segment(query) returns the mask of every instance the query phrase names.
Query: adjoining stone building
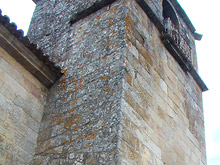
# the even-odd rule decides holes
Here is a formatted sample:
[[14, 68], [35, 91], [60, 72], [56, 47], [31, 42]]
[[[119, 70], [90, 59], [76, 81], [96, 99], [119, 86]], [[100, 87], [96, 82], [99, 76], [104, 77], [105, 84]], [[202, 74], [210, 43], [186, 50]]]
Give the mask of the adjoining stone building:
[[[42, 120], [38, 121], [37, 127], [32, 146], [37, 145], [34, 153], [31, 147], [30, 157], [18, 160], [37, 164], [130, 164], [150, 164], [155, 165], [170, 164], [206, 164], [204, 125], [202, 102], [202, 92], [208, 89], [197, 73], [197, 62], [195, 46], [195, 40], [201, 40], [201, 35], [195, 32], [195, 29], [184, 11], [176, 0], [94, 0], [90, 1], [84, 0], [77, 1], [67, 0], [34, 0], [36, 7], [28, 34], [30, 41], [38, 46], [55, 64], [61, 68], [63, 74], [56, 83], [47, 89], [40, 83], [31, 82], [38, 85], [37, 89], [42, 89], [40, 95]], [[24, 136], [31, 133], [23, 131]], [[60, 76], [60, 72], [56, 72], [57, 78]], [[3, 125], [5, 120], [0, 120]], [[29, 86], [24, 84], [25, 89]], [[25, 104], [30, 102], [24, 100]], [[29, 107], [31, 103], [25, 105]]]
[[43, 56], [42, 52], [36, 49], [36, 46], [30, 43], [27, 37], [23, 37], [23, 31], [16, 29], [16, 25], [10, 22], [8, 16], [2, 16], [0, 11], [0, 165], [12, 165], [29, 164], [32, 160], [34, 155], [37, 142], [37, 138], [47, 96], [48, 88], [54, 84], [57, 79], [61, 76], [61, 72], [59, 68], [56, 68], [54, 64], [49, 61], [47, 57]]

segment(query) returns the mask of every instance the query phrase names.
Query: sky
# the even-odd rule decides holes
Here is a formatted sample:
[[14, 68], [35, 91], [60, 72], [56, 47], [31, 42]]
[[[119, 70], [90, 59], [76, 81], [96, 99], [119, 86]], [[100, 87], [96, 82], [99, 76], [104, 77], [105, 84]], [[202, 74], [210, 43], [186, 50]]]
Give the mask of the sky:
[[198, 33], [204, 34], [202, 40], [196, 42], [199, 69], [199, 73], [202, 78], [208, 87], [209, 91], [203, 93], [203, 102], [205, 122], [206, 144], [208, 163], [208, 165], [220, 165], [220, 105], [219, 107], [220, 99], [220, 59], [219, 46], [220, 32], [219, 34], [220, 26], [219, 18], [220, 16], [220, 0], [178, 0], [181, 5], [186, 12], [196, 29]]
[[[209, 91], [203, 93], [203, 99], [204, 111], [205, 123], [206, 141], [207, 157], [208, 165], [220, 165], [220, 102], [220, 55], [219, 50], [220, 44], [219, 39], [220, 41], [220, 23], [219, 19], [220, 15], [220, 0], [178, 0], [181, 5], [186, 12], [196, 29], [198, 33], [203, 34], [203, 37], [201, 41], [196, 41], [199, 70], [199, 73], [202, 78], [208, 87]], [[23, 29], [25, 33], [27, 32], [33, 11], [34, 11], [35, 5], [31, 0], [0, 0], [0, 9], [2, 9], [3, 15], [8, 15], [11, 21], [16, 23], [19, 29]]]

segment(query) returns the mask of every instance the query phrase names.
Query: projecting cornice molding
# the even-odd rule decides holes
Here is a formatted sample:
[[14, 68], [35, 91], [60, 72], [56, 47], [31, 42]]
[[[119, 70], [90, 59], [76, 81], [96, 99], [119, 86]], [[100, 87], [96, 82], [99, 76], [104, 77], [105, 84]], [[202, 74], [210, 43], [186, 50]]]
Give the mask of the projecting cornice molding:
[[104, 7], [105, 7], [111, 4], [116, 1], [118, 0], [103, 0], [95, 3], [91, 6], [86, 9], [83, 10], [77, 13], [73, 14], [70, 20], [70, 23], [71, 25], [82, 19], [103, 8]]
[[[192, 64], [188, 57], [186, 55], [174, 40], [170, 34], [165, 32], [166, 30], [162, 22], [161, 21], [152, 10], [145, 0], [136, 0], [136, 1], [143, 10], [154, 24], [160, 33], [161, 35], [161, 39], [166, 48], [179, 64], [184, 71], [190, 73], [193, 78], [201, 89], [203, 91], [207, 91], [208, 89], [207, 87], [195, 69]], [[195, 34], [196, 38], [197, 39], [201, 39], [202, 36], [200, 34], [192, 32]], [[193, 31], [196, 29], [192, 26], [189, 27], [192, 29], [189, 29]], [[190, 24], [192, 22], [187, 21], [190, 26]], [[183, 13], [182, 13], [183, 15], [185, 14]]]
[[51, 61], [49, 61], [48, 57], [43, 55], [42, 51], [37, 49], [36, 45], [30, 43], [30, 42], [27, 37], [22, 36], [24, 35], [22, 30], [17, 30], [16, 26], [14, 23], [10, 23], [9, 18], [6, 16], [2, 16], [1, 13], [1, 9], [0, 12], [0, 46], [5, 50], [18, 62], [32, 74], [43, 84], [48, 88], [54, 84], [57, 79], [62, 75], [61, 70], [60, 68], [55, 66]]

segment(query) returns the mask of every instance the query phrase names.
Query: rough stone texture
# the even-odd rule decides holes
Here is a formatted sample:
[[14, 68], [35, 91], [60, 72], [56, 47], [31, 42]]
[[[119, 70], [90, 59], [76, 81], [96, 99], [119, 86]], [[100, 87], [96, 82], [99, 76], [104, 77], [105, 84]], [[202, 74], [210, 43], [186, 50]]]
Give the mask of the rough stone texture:
[[176, 62], [164, 47], [160, 40], [158, 32], [155, 27], [136, 3], [132, 2], [129, 6], [129, 10], [126, 18], [126, 22], [128, 43], [128, 51], [126, 59], [126, 64], [125, 81], [123, 81], [122, 118], [123, 121], [121, 138], [120, 155], [124, 164], [202, 164], [206, 164], [204, 132], [204, 125], [201, 90], [197, 84], [192, 79], [189, 74], [184, 73], [180, 66]]
[[45, 102], [47, 90], [40, 82], [25, 69], [13, 58], [7, 53], [4, 49], [0, 48], [0, 114], [0, 164], [4, 165], [13, 164], [28, 164], [32, 161], [36, 144], [38, 133], [40, 126], [41, 119], [43, 114], [43, 109]]
[[[125, 23], [124, 19], [126, 15], [127, 5], [121, 5], [123, 1], [119, 1], [109, 6], [104, 8], [71, 26], [69, 23], [71, 16], [76, 10], [79, 10], [78, 5], [88, 7], [87, 1], [78, 1], [72, 2], [60, 0], [61, 1], [40, 1], [37, 5], [30, 29], [29, 34], [31, 40], [39, 45], [57, 64], [62, 67], [64, 74], [60, 80], [49, 92], [47, 105], [44, 114], [38, 139], [38, 146], [36, 150], [36, 155], [35, 164], [44, 164], [54, 162], [60, 163], [97, 164], [116, 164], [118, 159], [117, 145], [118, 143], [118, 132], [119, 128], [122, 91], [122, 80], [124, 73], [124, 58], [126, 54], [125, 43]], [[41, 37], [41, 30], [36, 29], [48, 29]], [[46, 18], [46, 22], [51, 22], [47, 25], [44, 18]]]
[[[202, 103], [201, 90], [191, 76], [183, 71], [161, 42], [159, 32], [134, 0], [119, 0], [70, 26], [69, 22], [73, 14], [89, 7], [96, 1], [89, 1], [83, 0], [79, 1], [59, 0], [53, 1], [41, 0], [37, 4], [30, 28], [29, 38], [41, 48], [58, 65], [63, 68], [64, 76], [49, 91], [47, 103], [45, 108], [38, 138], [38, 144], [33, 164], [153, 164], [157, 165], [164, 164], [206, 164]], [[155, 8], [161, 9], [162, 2], [150, 1], [154, 3]], [[195, 40], [191, 37], [193, 45]]]

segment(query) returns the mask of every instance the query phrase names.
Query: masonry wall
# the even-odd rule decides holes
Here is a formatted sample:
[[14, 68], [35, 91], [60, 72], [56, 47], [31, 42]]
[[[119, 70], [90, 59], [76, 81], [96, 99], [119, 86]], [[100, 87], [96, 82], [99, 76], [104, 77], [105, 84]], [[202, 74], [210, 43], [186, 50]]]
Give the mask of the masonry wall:
[[13, 58], [7, 53], [4, 49], [0, 48], [0, 164], [4, 165], [13, 164], [29, 164], [33, 158], [34, 152], [36, 146], [36, 142], [43, 112], [43, 110], [46, 98], [47, 90], [42, 84], [25, 69]]
[[124, 73], [124, 59], [127, 49], [125, 49], [125, 17], [127, 8], [126, 4], [122, 5], [123, 1], [119, 1], [101, 9], [76, 23], [72, 25], [69, 24], [72, 15], [76, 12], [80, 11], [94, 3], [86, 1], [65, 1], [61, 0], [57, 1], [38, 1], [29, 32], [29, 38], [41, 48], [45, 53], [49, 54], [51, 58], [57, 65], [61, 66], [64, 73], [59, 82], [49, 90], [48, 99], [41, 125], [35, 159], [32, 163], [37, 164], [55, 163], [60, 164], [64, 163], [75, 164], [117, 164], [118, 160], [118, 134], [121, 112], [121, 104], [122, 80]]
[[202, 105], [202, 97], [201, 90], [189, 74], [185, 73], [164, 46], [160, 39], [160, 34], [146, 15], [133, 0], [129, 6], [129, 11], [126, 19], [128, 49], [128, 53], [126, 59], [126, 66], [125, 81], [123, 81], [122, 117], [121, 142], [119, 148], [123, 164], [155, 164], [159, 165], [166, 164], [206, 164], [204, 128], [204, 123]]
[[65, 75], [49, 91], [47, 102], [43, 116], [34, 160], [32, 164], [69, 164], [178, 164], [206, 164], [204, 141], [204, 133], [201, 91], [190, 75], [184, 72], [166, 49], [160, 39], [159, 33], [155, 27], [134, 0], [124, 1], [120, 0], [91, 14], [72, 25], [69, 23], [72, 15], [89, 7], [96, 1], [65, 1], [61, 0], [53, 1], [40, 0], [37, 4], [29, 32], [29, 38], [41, 48], [55, 63], [61, 67]]

